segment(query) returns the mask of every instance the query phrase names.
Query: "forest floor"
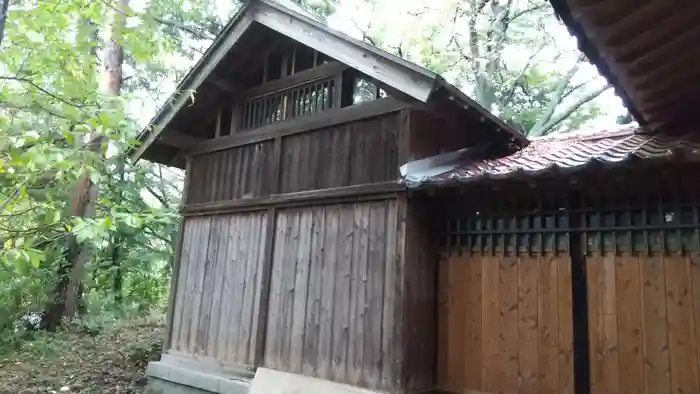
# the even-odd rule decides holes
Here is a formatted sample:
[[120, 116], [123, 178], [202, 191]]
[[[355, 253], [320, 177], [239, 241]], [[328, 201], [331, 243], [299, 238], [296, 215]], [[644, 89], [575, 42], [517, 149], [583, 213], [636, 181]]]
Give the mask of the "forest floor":
[[163, 317], [154, 317], [126, 322], [101, 332], [74, 330], [51, 334], [38, 332], [33, 338], [22, 343], [19, 349], [8, 354], [0, 354], [0, 394], [58, 393], [64, 394], [89, 393], [142, 393], [145, 388], [146, 380], [144, 373], [147, 363], [159, 357], [164, 333]]

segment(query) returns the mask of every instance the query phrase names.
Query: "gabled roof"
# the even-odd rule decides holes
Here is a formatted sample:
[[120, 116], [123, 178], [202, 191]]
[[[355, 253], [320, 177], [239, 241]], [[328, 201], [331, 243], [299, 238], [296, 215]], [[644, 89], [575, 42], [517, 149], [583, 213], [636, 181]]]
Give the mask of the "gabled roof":
[[613, 86], [631, 113], [642, 126], [647, 125], [652, 129], [678, 130], [693, 123], [696, 108], [700, 103], [700, 66], [700, 0], [649, 0], [641, 1], [619, 0], [550, 0], [558, 16], [567, 26], [572, 34], [577, 37], [581, 50]]
[[[494, 159], [471, 159], [451, 153], [436, 157], [425, 159], [420, 163], [404, 165], [403, 182], [410, 187], [417, 187], [429, 185], [442, 186], [462, 183], [518, 177], [529, 178], [583, 170], [592, 165], [607, 167], [628, 164], [636, 160], [647, 161], [675, 160], [700, 162], [700, 136], [690, 133], [684, 136], [673, 136], [661, 134], [652, 134], [642, 129], [626, 128], [621, 130], [603, 131], [592, 133], [576, 133], [536, 138], [524, 149], [505, 157]], [[410, 170], [411, 165], [415, 170]]]
[[445, 104], [466, 112], [473, 118], [480, 119], [494, 132], [494, 139], [499, 139], [505, 145], [526, 146], [527, 139], [435, 73], [413, 63], [327, 27], [294, 4], [286, 0], [281, 0], [285, 5], [273, 0], [249, 0], [228, 24], [200, 60], [177, 87], [176, 92], [156, 114], [138, 138], [143, 144], [131, 151], [131, 157], [136, 161], [154, 145], [158, 143], [159, 135], [166, 133], [173, 119], [192, 105], [191, 92], [199, 92], [212, 73], [243, 36], [257, 26], [261, 25], [329, 56], [400, 92], [408, 98], [427, 105]]

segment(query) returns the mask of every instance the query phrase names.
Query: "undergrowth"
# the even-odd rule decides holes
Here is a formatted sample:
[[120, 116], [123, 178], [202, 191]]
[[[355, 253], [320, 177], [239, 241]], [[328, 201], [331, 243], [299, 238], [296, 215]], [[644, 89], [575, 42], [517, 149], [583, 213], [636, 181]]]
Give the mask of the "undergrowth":
[[162, 314], [145, 318], [137, 318], [119, 322], [110, 320], [103, 322], [94, 321], [66, 324], [62, 330], [54, 333], [39, 331], [33, 332], [30, 337], [18, 342], [12, 348], [6, 347], [0, 350], [0, 393], [121, 393], [142, 393], [146, 383], [144, 371], [148, 362], [157, 359], [160, 355], [164, 331]]

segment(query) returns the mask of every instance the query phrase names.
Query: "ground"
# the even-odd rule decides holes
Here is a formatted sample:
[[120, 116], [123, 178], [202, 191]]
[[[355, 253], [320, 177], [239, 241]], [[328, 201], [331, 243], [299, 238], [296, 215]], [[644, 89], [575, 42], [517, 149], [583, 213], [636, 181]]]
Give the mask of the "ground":
[[54, 334], [38, 333], [32, 339], [23, 342], [20, 349], [7, 354], [0, 354], [0, 393], [20, 393], [24, 394], [37, 393], [142, 393], [145, 388], [146, 381], [144, 371], [148, 361], [159, 358], [164, 332], [163, 317], [152, 317], [147, 319], [139, 319], [117, 325], [102, 332], [76, 329]]

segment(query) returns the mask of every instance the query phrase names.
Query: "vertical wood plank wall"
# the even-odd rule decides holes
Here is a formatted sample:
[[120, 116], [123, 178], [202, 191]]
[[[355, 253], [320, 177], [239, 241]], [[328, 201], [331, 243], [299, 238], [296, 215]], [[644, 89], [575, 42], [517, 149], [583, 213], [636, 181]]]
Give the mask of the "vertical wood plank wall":
[[192, 157], [191, 181], [187, 195], [187, 204], [195, 204], [267, 196], [271, 193], [288, 193], [397, 180], [399, 176], [399, 112], [392, 112], [353, 122], [282, 137], [277, 180], [272, 177], [272, 166], [277, 162], [273, 139], [265, 141]]
[[395, 180], [399, 178], [398, 169], [399, 165], [398, 154], [398, 114], [393, 113], [368, 119], [302, 134], [283, 137], [279, 192], [288, 193], [316, 189], [330, 188]]
[[567, 255], [542, 254], [522, 255], [464, 255], [445, 256], [439, 267], [438, 352], [438, 387], [443, 390], [458, 393], [484, 392], [489, 393], [573, 393], [573, 335], [571, 309], [571, 262]]
[[400, 312], [402, 298], [397, 293], [401, 260], [397, 256], [398, 224], [396, 200], [374, 201], [279, 210], [276, 220], [276, 226], [265, 354], [263, 364], [268, 367], [375, 389], [388, 390], [399, 386], [401, 370], [400, 360], [401, 342], [397, 340], [396, 326], [401, 326], [394, 315]]
[[251, 366], [256, 342], [254, 323], [259, 310], [258, 297], [261, 279], [259, 273], [263, 260], [268, 213], [264, 211], [230, 215], [187, 218], [184, 222], [184, 232], [173, 312], [173, 319], [169, 342], [169, 350], [190, 355], [209, 357], [224, 361], [229, 361]]
[[587, 257], [587, 272], [591, 374], [591, 393], [700, 393], [700, 257], [694, 252], [686, 255], [678, 253], [644, 255], [620, 254], [597, 254]]
[[270, 194], [270, 180], [268, 175], [273, 162], [274, 144], [272, 140], [197, 156], [192, 159], [191, 172], [191, 180], [187, 194], [187, 203], [189, 204], [265, 196]]

